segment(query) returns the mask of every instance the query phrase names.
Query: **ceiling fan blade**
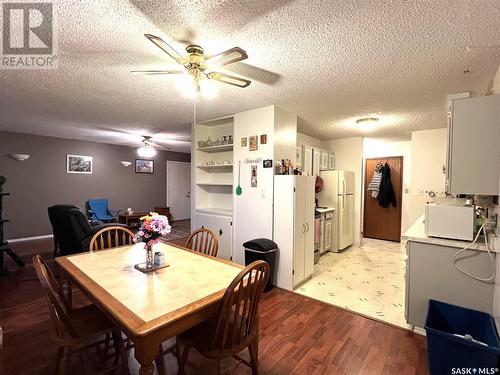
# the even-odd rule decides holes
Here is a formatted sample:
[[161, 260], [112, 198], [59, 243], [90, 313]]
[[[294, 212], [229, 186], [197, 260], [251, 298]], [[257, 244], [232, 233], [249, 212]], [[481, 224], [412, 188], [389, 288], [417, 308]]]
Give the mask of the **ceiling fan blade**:
[[206, 74], [207, 78], [215, 80], [224, 83], [236, 86], [242, 88], [248, 87], [250, 85], [251, 81], [234, 76], [219, 72], [210, 72]]
[[278, 83], [281, 79], [280, 75], [274, 72], [260, 68], [256, 66], [250, 65], [243, 62], [241, 63], [232, 65], [226, 68], [229, 73], [234, 73], [238, 75], [243, 76], [253, 81], [258, 81], [264, 83], [268, 85], [274, 85]]
[[237, 46], [226, 51], [211, 57], [205, 61], [210, 65], [222, 66], [231, 64], [248, 58], [247, 52]]
[[182, 74], [186, 74], [186, 71], [174, 70], [135, 70], [130, 72], [133, 74], [153, 75], [169, 75]]
[[185, 63], [185, 59], [171, 46], [162, 39], [160, 37], [150, 34], [144, 34], [147, 38], [166, 53], [176, 61], [180, 64], [184, 64]]

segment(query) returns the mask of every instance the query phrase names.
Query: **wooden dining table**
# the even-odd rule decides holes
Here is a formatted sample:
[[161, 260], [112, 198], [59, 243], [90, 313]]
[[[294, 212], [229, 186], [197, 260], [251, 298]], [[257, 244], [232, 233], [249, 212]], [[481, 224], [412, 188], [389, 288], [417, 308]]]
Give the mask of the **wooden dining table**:
[[135, 357], [140, 365], [140, 374], [153, 374], [154, 361], [160, 354], [161, 343], [214, 316], [226, 289], [243, 267], [234, 263], [202, 254], [183, 248], [158, 242], [153, 251], [162, 251], [169, 266], [147, 274], [135, 269], [134, 265], [145, 261], [145, 251], [142, 244], [138, 244], [56, 258], [56, 263], [62, 268], [65, 278], [74, 284], [124, 332], [135, 344]]

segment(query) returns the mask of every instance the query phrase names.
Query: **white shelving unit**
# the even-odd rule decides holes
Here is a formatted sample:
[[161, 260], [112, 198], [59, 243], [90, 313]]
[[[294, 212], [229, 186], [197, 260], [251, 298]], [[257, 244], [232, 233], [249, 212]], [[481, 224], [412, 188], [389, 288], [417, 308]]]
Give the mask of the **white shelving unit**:
[[198, 142], [210, 140], [214, 142], [219, 138], [229, 135], [233, 136], [233, 115], [201, 122], [193, 125], [193, 138], [194, 142], [192, 156], [192, 167], [193, 186], [192, 191], [194, 192], [193, 203], [192, 230], [203, 226], [211, 230], [217, 235], [219, 243], [219, 256], [232, 261], [233, 221], [233, 144], [216, 145], [208, 147], [199, 147]]

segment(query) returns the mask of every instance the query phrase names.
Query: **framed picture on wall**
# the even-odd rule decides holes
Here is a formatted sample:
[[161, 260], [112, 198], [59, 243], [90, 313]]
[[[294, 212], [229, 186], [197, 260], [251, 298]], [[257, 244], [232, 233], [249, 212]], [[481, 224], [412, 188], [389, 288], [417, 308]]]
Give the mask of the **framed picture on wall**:
[[154, 160], [136, 159], [135, 162], [135, 173], [146, 174], [154, 174]]
[[67, 173], [84, 174], [92, 174], [93, 170], [93, 156], [72, 155], [68, 154], [67, 157]]
[[254, 151], [258, 150], [258, 136], [250, 136], [249, 139], [249, 151]]

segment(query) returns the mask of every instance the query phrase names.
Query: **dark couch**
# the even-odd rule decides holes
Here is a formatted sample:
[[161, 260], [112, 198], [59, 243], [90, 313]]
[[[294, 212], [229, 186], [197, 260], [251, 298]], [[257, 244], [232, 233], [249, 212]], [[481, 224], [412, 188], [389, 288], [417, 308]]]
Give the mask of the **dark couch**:
[[48, 208], [48, 213], [50, 221], [52, 225], [54, 237], [54, 256], [63, 256], [88, 251], [90, 241], [94, 234], [100, 230], [109, 226], [123, 225], [114, 223], [110, 224], [104, 224], [99, 221], [95, 221], [89, 222], [83, 210], [76, 206], [72, 205], [55, 205]]

